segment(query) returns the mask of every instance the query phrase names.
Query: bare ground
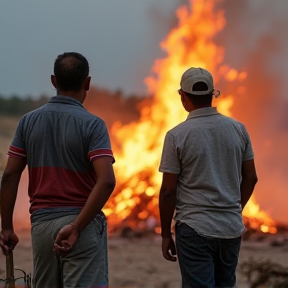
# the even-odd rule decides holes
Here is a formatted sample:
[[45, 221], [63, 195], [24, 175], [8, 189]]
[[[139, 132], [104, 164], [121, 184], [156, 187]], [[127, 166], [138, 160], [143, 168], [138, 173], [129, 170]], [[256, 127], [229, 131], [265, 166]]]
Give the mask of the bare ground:
[[[161, 241], [160, 237], [156, 235], [139, 238], [125, 238], [109, 236], [109, 276], [111, 288], [181, 288], [181, 279], [178, 264], [167, 261], [162, 257], [161, 250]], [[238, 285], [239, 288], [246, 288], [251, 287], [248, 283], [246, 278], [240, 271], [241, 264], [250, 259], [254, 259], [254, 262], [268, 260], [274, 263], [278, 263], [288, 268], [288, 234], [283, 235], [260, 237], [247, 241], [243, 241], [239, 261], [237, 273]], [[32, 272], [31, 249], [30, 237], [27, 232], [20, 235], [20, 241], [14, 252], [14, 258], [15, 268], [21, 268], [28, 272]], [[4, 278], [5, 262], [5, 258], [2, 254], [0, 257], [0, 271], [2, 275], [0, 277]], [[263, 287], [274, 287], [264, 285]]]

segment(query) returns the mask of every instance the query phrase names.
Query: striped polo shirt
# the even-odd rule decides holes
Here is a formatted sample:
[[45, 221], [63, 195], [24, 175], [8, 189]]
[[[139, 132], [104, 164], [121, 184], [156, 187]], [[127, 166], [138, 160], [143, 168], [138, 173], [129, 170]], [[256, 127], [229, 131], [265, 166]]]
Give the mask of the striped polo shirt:
[[245, 127], [242, 123], [218, 113], [215, 107], [208, 107], [195, 110], [189, 113], [188, 119], [166, 133], [159, 171], [179, 175], [177, 186], [176, 221], [185, 223], [193, 228], [200, 234], [207, 236], [219, 238], [232, 238], [240, 236], [245, 229], [242, 219], [241, 194], [240, 190], [242, 162], [255, 158], [250, 139]]
[[29, 177], [28, 193], [30, 198], [30, 214], [41, 208], [66, 207], [83, 207], [90, 193], [97, 181], [92, 162], [99, 157], [104, 156], [110, 156], [113, 164], [114, 160], [108, 133], [105, 122], [98, 117], [90, 113], [84, 108], [80, 102], [73, 98], [65, 96], [55, 96], [50, 99], [48, 103], [37, 109], [23, 116], [18, 125], [15, 136], [9, 149], [8, 156], [13, 157], [27, 158]]

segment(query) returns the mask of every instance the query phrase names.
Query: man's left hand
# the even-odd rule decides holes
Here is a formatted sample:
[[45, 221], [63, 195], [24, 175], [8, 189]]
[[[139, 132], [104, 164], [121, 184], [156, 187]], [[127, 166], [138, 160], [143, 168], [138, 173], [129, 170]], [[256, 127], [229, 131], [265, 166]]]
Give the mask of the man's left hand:
[[174, 262], [178, 261], [177, 260], [176, 255], [176, 250], [174, 241], [172, 237], [172, 236], [170, 237], [163, 237], [162, 240], [162, 251], [163, 257], [167, 260]]
[[53, 251], [58, 255], [56, 256], [64, 256], [68, 254], [71, 250], [77, 241], [80, 235], [80, 234], [77, 228], [72, 224], [68, 224], [63, 227], [59, 232], [54, 242], [54, 247]]

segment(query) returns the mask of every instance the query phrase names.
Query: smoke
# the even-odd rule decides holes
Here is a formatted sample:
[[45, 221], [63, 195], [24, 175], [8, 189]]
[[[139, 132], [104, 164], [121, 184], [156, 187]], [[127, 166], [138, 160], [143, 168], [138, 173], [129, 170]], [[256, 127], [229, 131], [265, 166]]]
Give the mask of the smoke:
[[[178, 7], [182, 5], [187, 4], [185, 0], [177, 0], [179, 1], [174, 1], [173, 7], [170, 3], [165, 7], [161, 6], [161, 8], [156, 1], [149, 7], [149, 19], [153, 24], [153, 35], [156, 39], [158, 33], [160, 39], [162, 36], [162, 39], [177, 25], [178, 21], [175, 12]], [[156, 44], [159, 45], [160, 41]]]
[[256, 51], [260, 52], [267, 49], [271, 50], [269, 57], [265, 59], [266, 69], [275, 72], [283, 72], [287, 75], [288, 69], [285, 61], [282, 61], [288, 51], [288, 41], [284, 27], [287, 27], [288, 21], [286, 14], [288, 7], [288, 2], [284, 0], [276, 0], [274, 6], [270, 0], [257, 0], [227, 1], [219, 2], [219, 8], [224, 10], [227, 23], [225, 28], [217, 37], [218, 44], [223, 44], [226, 48], [226, 57], [225, 62], [229, 62], [232, 67], [243, 67], [247, 66], [247, 57], [251, 51]]
[[256, 200], [262, 210], [266, 211], [276, 220], [287, 221], [287, 209], [283, 199], [287, 199], [287, 189], [288, 153], [286, 148], [288, 141], [288, 123], [287, 118], [288, 98], [286, 94], [288, 70], [285, 61], [285, 56], [288, 51], [288, 40], [282, 27], [287, 27], [288, 21], [284, 13], [288, 7], [288, 1], [275, 1], [274, 5], [269, 0], [253, 1], [243, 0], [245, 1], [225, 1], [220, 5], [225, 11], [227, 25], [215, 40], [226, 49], [225, 63], [232, 67], [249, 72], [247, 78], [242, 84], [246, 88], [242, 94], [236, 92], [239, 90], [228, 83], [218, 83], [224, 95], [228, 91], [235, 91], [235, 100], [232, 110], [233, 117], [244, 123], [250, 134], [253, 143], [259, 180], [255, 193]]
[[140, 95], [130, 95], [129, 97], [120, 90], [114, 92], [102, 89], [96, 87], [92, 87], [89, 92], [83, 105], [92, 113], [103, 119], [110, 130], [117, 120], [123, 124], [129, 123], [138, 119], [140, 115], [139, 111], [138, 106], [145, 97]]

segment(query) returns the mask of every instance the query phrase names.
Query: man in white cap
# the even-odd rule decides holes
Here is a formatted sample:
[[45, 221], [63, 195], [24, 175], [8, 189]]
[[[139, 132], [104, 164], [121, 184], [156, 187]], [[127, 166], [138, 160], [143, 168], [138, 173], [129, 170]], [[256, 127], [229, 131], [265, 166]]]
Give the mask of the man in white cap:
[[[159, 205], [162, 231], [162, 252], [165, 259], [176, 262], [176, 249], [182, 276], [182, 288], [219, 287], [226, 288], [235, 286], [236, 282], [235, 270], [237, 265], [242, 235], [245, 229], [242, 219], [242, 211], [251, 196], [257, 181], [257, 176], [254, 161], [254, 154], [249, 136], [244, 125], [233, 119], [218, 113], [216, 108], [211, 106], [213, 96], [218, 97], [221, 93], [214, 88], [213, 79], [209, 71], [201, 68], [190, 68], [182, 75], [179, 92], [184, 109], [189, 113], [187, 120], [167, 132], [165, 139], [159, 171], [164, 173], [160, 193]], [[176, 247], [171, 232], [171, 223], [174, 213], [176, 209], [175, 217]]]

